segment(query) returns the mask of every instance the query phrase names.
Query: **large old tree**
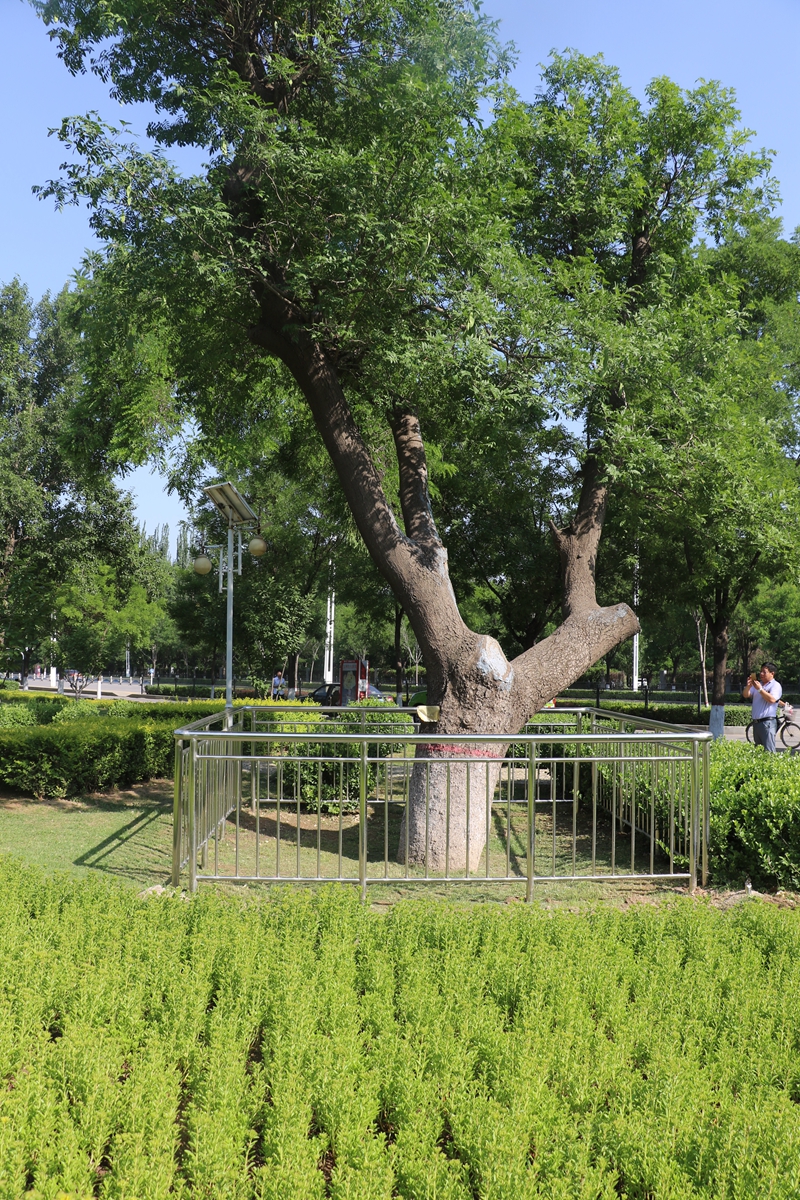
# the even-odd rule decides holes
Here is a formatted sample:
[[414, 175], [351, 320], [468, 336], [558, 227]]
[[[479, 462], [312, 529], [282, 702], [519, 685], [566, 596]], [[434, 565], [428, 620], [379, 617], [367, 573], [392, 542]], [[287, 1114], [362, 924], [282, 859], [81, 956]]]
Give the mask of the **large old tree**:
[[[627, 605], [598, 606], [594, 576], [610, 478], [618, 468], [615, 434], [629, 407], [627, 375], [643, 371], [639, 313], [672, 298], [674, 274], [705, 219], [722, 224], [737, 195], [752, 203], [750, 186], [763, 164], [741, 151], [729, 99], [712, 89], [685, 96], [670, 85], [655, 87], [646, 110], [597, 66], [557, 64], [539, 105], [522, 107], [502, 86], [505, 57], [485, 19], [465, 0], [326, 0], [314, 5], [288, 0], [47, 0], [39, 4], [70, 70], [95, 69], [125, 102], [150, 101], [160, 115], [149, 131], [161, 147], [192, 144], [207, 150], [210, 162], [198, 178], [179, 178], [160, 155], [143, 152], [89, 118], [66, 121], [60, 135], [79, 155], [50, 190], [60, 202], [88, 196], [95, 229], [108, 245], [84, 286], [90, 386], [76, 436], [99, 455], [147, 455], [190, 415], [197, 427], [229, 441], [254, 422], [276, 422], [297, 395], [314, 419], [365, 545], [405, 613], [424, 652], [430, 701], [441, 708], [423, 757], [441, 753], [440, 735], [468, 732], [515, 733], [541, 705], [639, 627]], [[425, 426], [469, 428], [468, 414], [494, 409], [497, 421], [518, 421], [522, 405], [540, 432], [552, 428], [554, 403], [566, 414], [561, 466], [574, 509], [553, 533], [561, 564], [563, 622], [509, 662], [497, 640], [466, 627], [451, 586], [447, 553], [429, 499]], [[430, 865], [443, 863], [443, 797], [433, 765]], [[411, 858], [424, 854], [425, 822], [411, 803]], [[492, 91], [500, 114], [487, 135], [478, 118]], [[475, 811], [470, 858], [481, 854], [484, 813]], [[450, 840], [450, 866], [464, 862], [464, 828]], [[454, 815], [468, 785], [467, 767], [450, 787]]]

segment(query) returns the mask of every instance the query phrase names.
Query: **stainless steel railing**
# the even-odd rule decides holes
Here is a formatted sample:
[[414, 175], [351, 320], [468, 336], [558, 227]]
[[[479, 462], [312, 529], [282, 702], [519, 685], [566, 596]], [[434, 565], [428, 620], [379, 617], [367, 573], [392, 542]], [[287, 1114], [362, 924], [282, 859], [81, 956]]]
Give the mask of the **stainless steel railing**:
[[590, 708], [544, 710], [517, 736], [448, 735], [444, 741], [415, 733], [411, 713], [391, 707], [336, 709], [252, 706], [210, 716], [176, 731], [173, 884], [187, 871], [190, 891], [201, 881], [358, 883], [364, 896], [371, 883], [517, 883], [531, 899], [536, 882], [686, 879], [692, 889], [707, 878], [709, 734]]

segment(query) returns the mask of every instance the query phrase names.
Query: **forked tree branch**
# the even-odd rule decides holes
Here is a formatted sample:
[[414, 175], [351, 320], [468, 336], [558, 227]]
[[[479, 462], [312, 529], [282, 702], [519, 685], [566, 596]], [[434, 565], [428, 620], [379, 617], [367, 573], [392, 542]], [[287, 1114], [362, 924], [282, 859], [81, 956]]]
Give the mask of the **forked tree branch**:
[[428, 489], [428, 477], [426, 457], [418, 417], [409, 411], [397, 411], [391, 421], [398, 462], [400, 483], [400, 500], [406, 534], [419, 545], [441, 547], [441, 541], [432, 514]]
[[446, 551], [439, 540], [427, 500], [427, 479], [424, 450], [417, 423], [401, 432], [401, 476], [405, 493], [404, 518], [415, 537], [403, 534], [384, 491], [377, 467], [356, 423], [333, 366], [320, 346], [304, 331], [283, 332], [288, 321], [281, 321], [271, 310], [277, 299], [273, 292], [264, 301], [265, 321], [249, 331], [252, 340], [280, 358], [292, 373], [305, 398], [338, 477], [357, 526], [370, 555], [406, 613], [431, 669], [446, 671], [446, 664], [460, 659], [464, 640], [471, 636], [460, 615], [450, 581]]

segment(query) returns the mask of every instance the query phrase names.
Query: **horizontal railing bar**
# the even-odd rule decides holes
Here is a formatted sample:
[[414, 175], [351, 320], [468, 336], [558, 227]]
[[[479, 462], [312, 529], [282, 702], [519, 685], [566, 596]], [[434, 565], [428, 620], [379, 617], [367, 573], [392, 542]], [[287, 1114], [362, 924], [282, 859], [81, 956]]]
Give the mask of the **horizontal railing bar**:
[[[221, 755], [198, 752], [195, 757], [197, 761], [220, 761], [265, 764], [283, 764], [296, 762], [306, 764], [332, 763], [356, 766], [362, 761], [361, 757], [313, 756], [293, 755], [289, 757], [262, 754], [248, 755], [229, 754]], [[377, 756], [364, 756], [364, 761], [370, 764], [409, 765], [446, 763], [464, 765], [501, 764], [521, 770], [527, 767], [527, 759], [502, 757], [498, 755], [473, 758], [455, 755], [430, 758], [390, 758]], [[538, 760], [537, 766], [541, 769], [547, 769], [547, 764], [574, 764], [578, 762], [585, 764], [612, 765], [619, 761], [612, 756], [584, 755], [579, 758], [549, 755]], [[650, 763], [673, 763], [692, 762], [690, 754], [675, 754], [667, 756], [639, 756], [625, 760], [629, 766]]]
[[[680, 735], [702, 740], [709, 739], [712, 735], [708, 732], [688, 729], [686, 725], [674, 725], [642, 716], [631, 716], [606, 710], [583, 706], [572, 708], [563, 707], [555, 710], [559, 716], [593, 715], [604, 721], [636, 725], [648, 730], [672, 733], [678, 729], [684, 732]], [[186, 734], [208, 729], [212, 723], [229, 719], [232, 711], [235, 716], [244, 714], [260, 716], [263, 721], [279, 720], [286, 724], [302, 722], [304, 709], [255, 706], [242, 706], [232, 710], [221, 710], [182, 727], [176, 734]], [[413, 718], [414, 710], [381, 706], [351, 710], [339, 707], [335, 708], [315, 706], [304, 711], [322, 715], [329, 714], [339, 715], [356, 711], [359, 717], [391, 713], [394, 718], [398, 713]], [[519, 737], [520, 734], [511, 735], [447, 734], [447, 738], [479, 739], [493, 737], [500, 740], [508, 736]], [[258, 734], [258, 730], [253, 731], [221, 729], [214, 733], [226, 737], [236, 733], [241, 736]], [[543, 723], [553, 719], [539, 711]], [[383, 723], [388, 729], [392, 727], [393, 721], [385, 719]], [[413, 735], [424, 739], [430, 735]]]
[[[424, 884], [429, 883], [452, 884], [526, 884], [526, 875], [489, 877], [484, 875], [474, 876], [380, 876], [367, 876], [365, 884]], [[289, 884], [362, 883], [358, 876], [252, 876], [202, 875], [198, 873], [197, 882], [260, 884]], [[634, 880], [638, 882], [674, 881], [689, 880], [689, 872], [681, 874], [665, 875], [618, 875], [534, 876], [534, 883], [541, 884], [555, 882], [565, 883], [578, 882], [622, 882]]]
[[[450, 745], [501, 745], [511, 743], [534, 744], [558, 742], [569, 745], [588, 744], [602, 745], [613, 742], [623, 742], [634, 745], [655, 742], [665, 745], [711, 741], [712, 734], [680, 734], [660, 732], [643, 734], [621, 731], [607, 734], [546, 733], [505, 735], [443, 735]], [[360, 744], [381, 741], [409, 745], [441, 745], [428, 735], [372, 732], [344, 733], [329, 731], [316, 731], [312, 733], [292, 733], [240, 731], [225, 731], [213, 734], [213, 739], [228, 742], [265, 742], [312, 744], [321, 742], [339, 744]], [[207, 736], [182, 729], [175, 732], [176, 739], [201, 740]]]

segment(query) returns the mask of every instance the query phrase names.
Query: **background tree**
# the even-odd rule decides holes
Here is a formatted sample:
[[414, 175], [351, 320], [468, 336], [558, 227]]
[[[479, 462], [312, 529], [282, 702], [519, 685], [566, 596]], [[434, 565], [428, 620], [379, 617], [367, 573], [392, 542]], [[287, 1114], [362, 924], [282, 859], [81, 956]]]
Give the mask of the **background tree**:
[[[675, 359], [681, 373], [655, 397], [649, 420], [660, 432], [665, 452], [651, 454], [642, 441], [639, 447], [640, 480], [633, 490], [644, 501], [636, 518], [646, 530], [647, 576], [658, 589], [666, 562], [676, 568], [670, 590], [674, 601], [699, 610], [707, 624], [713, 651], [713, 706], [718, 707], [716, 730], [721, 733], [731, 623], [741, 601], [756, 594], [763, 579], [777, 582], [800, 563], [800, 522], [798, 518], [797, 431], [795, 389], [787, 353], [787, 330], [797, 327], [798, 261], [793, 245], [778, 246], [776, 225], [755, 224], [753, 236], [737, 236], [717, 252], [701, 253], [699, 265], [708, 271], [709, 286], [703, 305], [676, 328]], [[790, 277], [783, 297], [764, 269], [752, 303], [739, 311], [738, 302], [744, 299], [745, 277], [757, 258], [793, 266], [796, 292], [792, 296]], [[778, 299], [774, 324], [782, 330], [781, 338], [772, 333], [774, 306], [768, 294], [773, 287]], [[737, 279], [728, 268], [739, 260], [747, 270]]]

